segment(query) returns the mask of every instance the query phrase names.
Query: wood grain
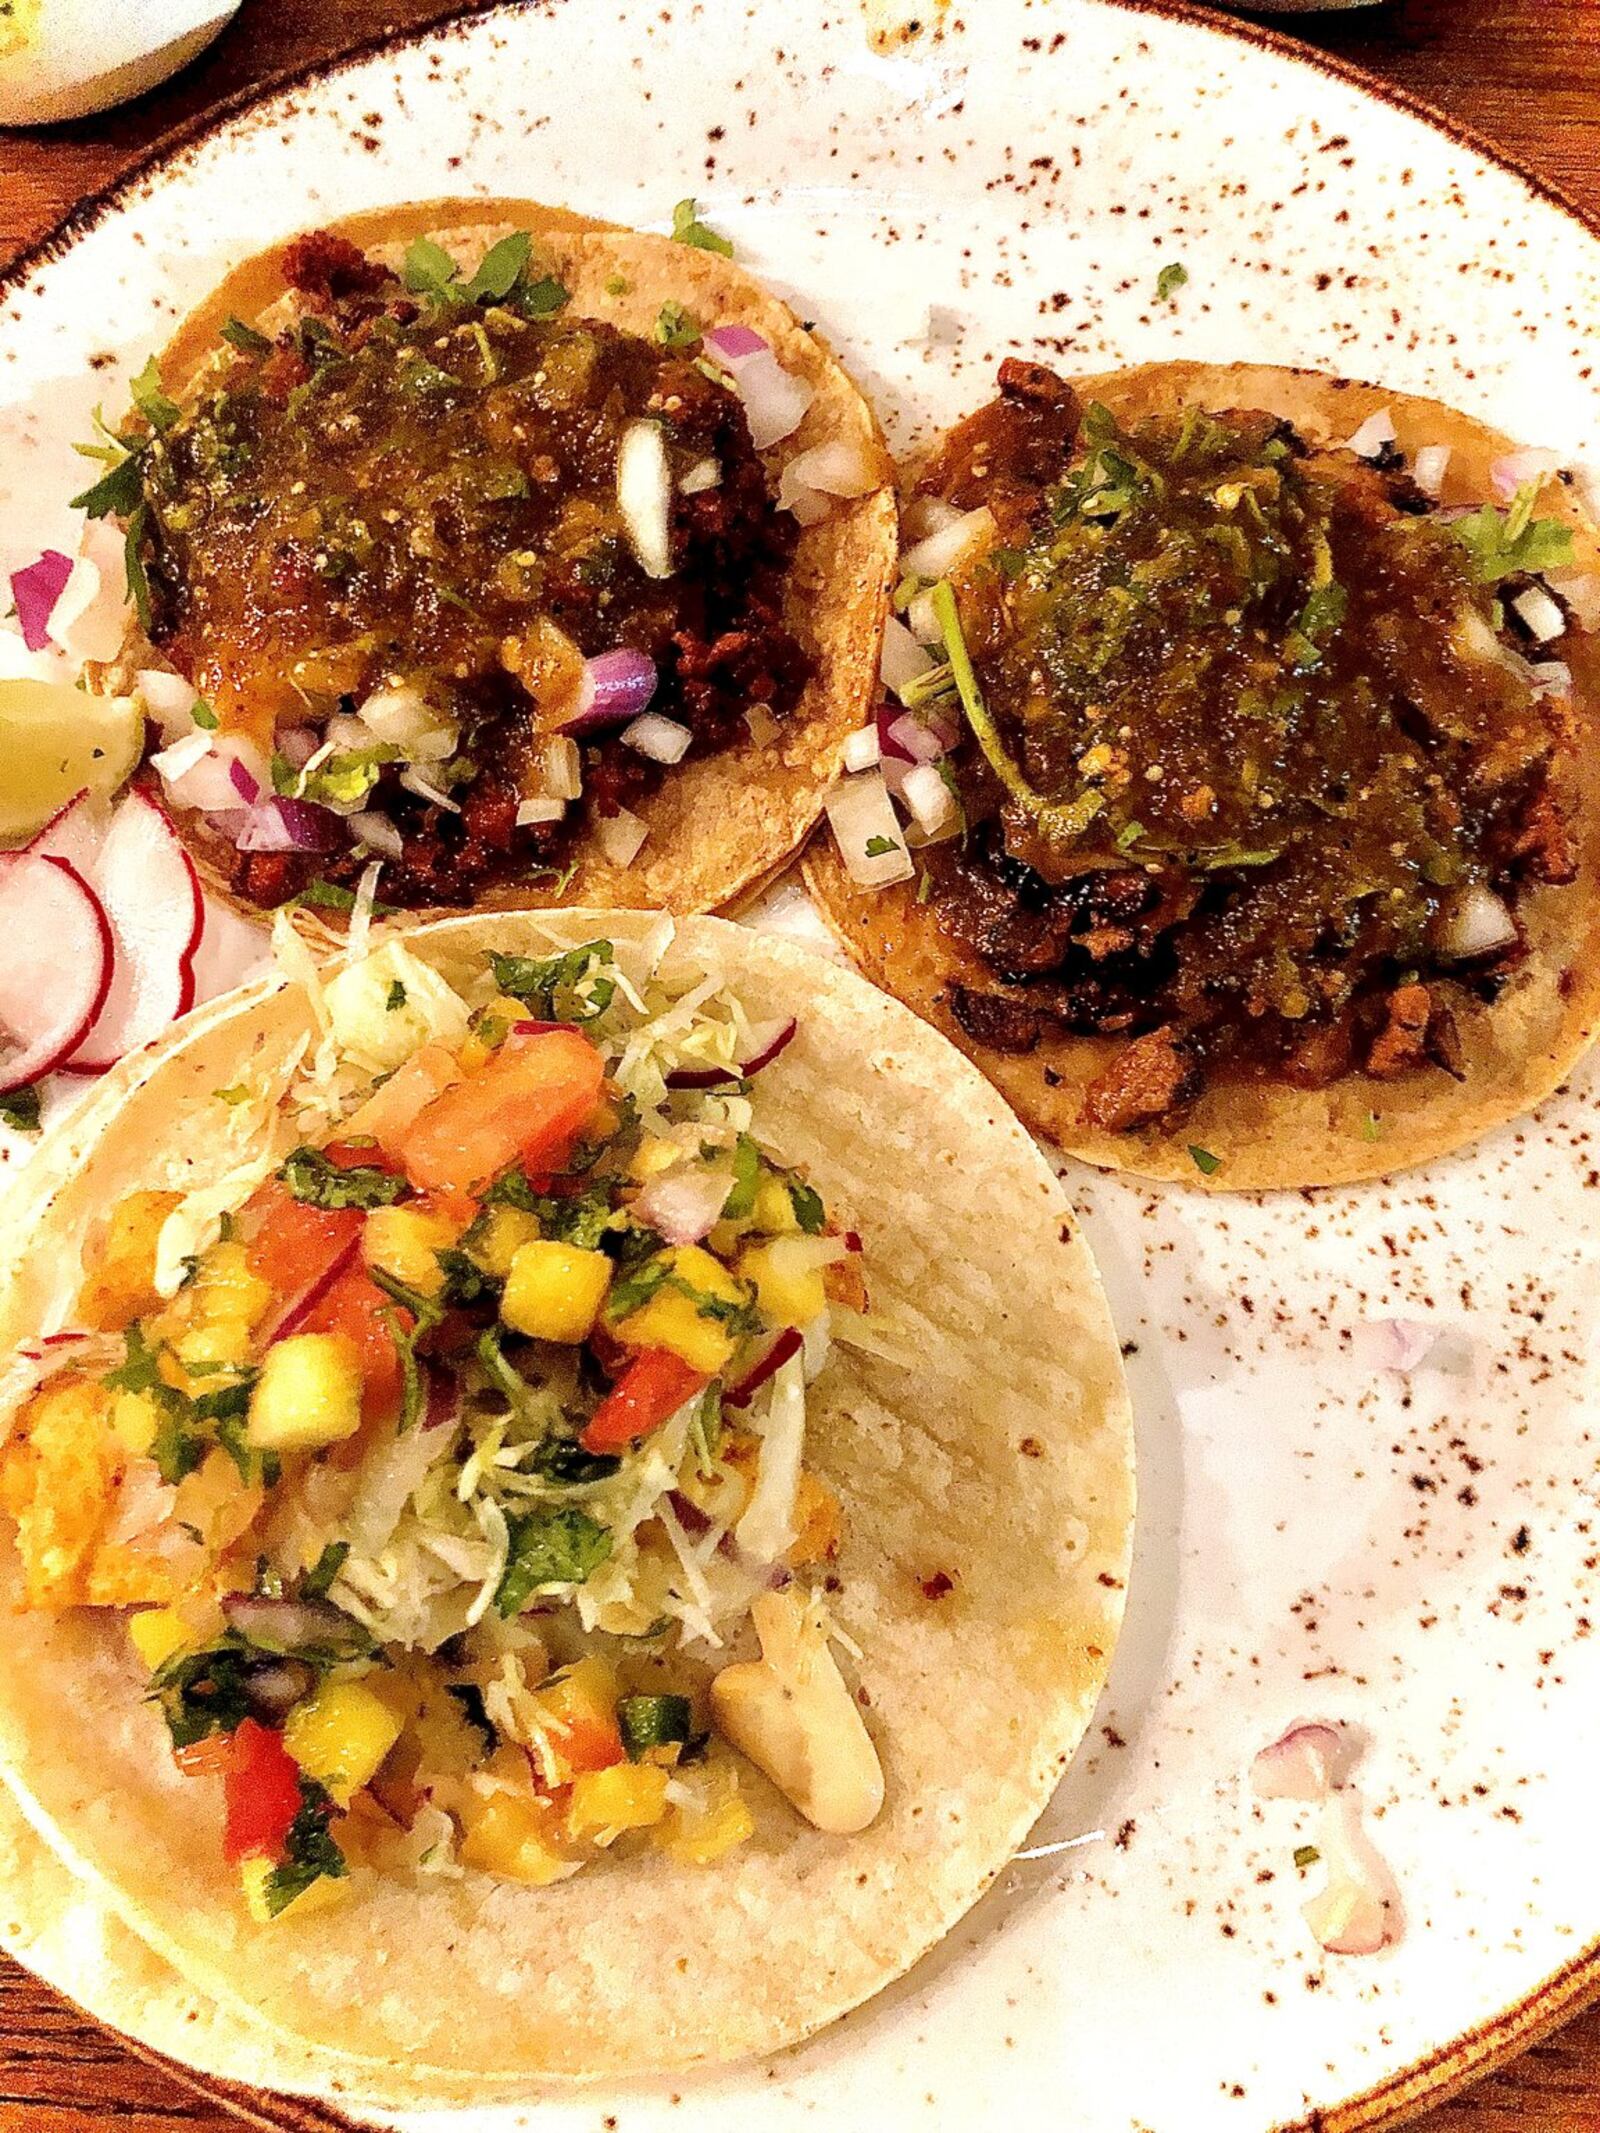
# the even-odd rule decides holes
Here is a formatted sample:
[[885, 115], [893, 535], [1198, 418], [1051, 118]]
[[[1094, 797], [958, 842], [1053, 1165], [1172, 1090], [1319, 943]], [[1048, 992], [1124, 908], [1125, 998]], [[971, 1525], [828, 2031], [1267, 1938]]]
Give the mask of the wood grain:
[[[1259, 17], [1432, 103], [1496, 141], [1600, 221], [1600, 9], [1594, 0], [1390, 0], [1390, 4], [1323, 18]], [[455, 12], [436, 0], [248, 0], [217, 46], [179, 80], [114, 114], [32, 135], [0, 136], [0, 262], [33, 242], [85, 195], [96, 190], [172, 128], [248, 85], [388, 31]], [[238, 2133], [239, 2119], [132, 2054], [4, 1958], [0, 1957], [0, 2133]], [[1470, 2093], [1419, 2121], [1424, 2133], [1600, 2133], [1600, 2011], [1596, 2009]]]

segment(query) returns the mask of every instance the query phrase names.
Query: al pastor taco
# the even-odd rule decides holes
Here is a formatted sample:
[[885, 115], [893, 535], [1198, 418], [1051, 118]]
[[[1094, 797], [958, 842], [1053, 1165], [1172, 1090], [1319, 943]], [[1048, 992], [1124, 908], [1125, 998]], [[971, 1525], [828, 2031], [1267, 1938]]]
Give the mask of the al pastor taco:
[[1167, 363], [1071, 386], [1040, 365], [1009, 361], [996, 399], [948, 435], [922, 470], [884, 673], [898, 699], [846, 751], [857, 771], [830, 801], [840, 839], [807, 860], [814, 890], [861, 965], [962, 1043], [1034, 1127], [1094, 1162], [1219, 1188], [1316, 1185], [1377, 1175], [1447, 1152], [1547, 1095], [1591, 1039], [1600, 1007], [1600, 760], [1594, 741], [1597, 539], [1550, 461], [1435, 403], [1298, 371]]
[[809, 827], [865, 703], [896, 538], [889, 468], [871, 411], [822, 341], [726, 256], [729, 246], [681, 204], [679, 241], [608, 227], [529, 203], [477, 201], [394, 208], [304, 235], [233, 272], [134, 384], [134, 420], [104, 444], [107, 472], [78, 502], [124, 530], [135, 613], [123, 656], [96, 671], [97, 687], [144, 699], [164, 793], [210, 884], [256, 911], [304, 897], [337, 920], [379, 861], [382, 904], [414, 911], [563, 902], [701, 910], [726, 903], [794, 848]]
[[278, 930], [297, 982], [256, 988], [193, 1019], [166, 1052], [127, 1061], [19, 1180], [4, 1215], [0, 1598], [11, 1658], [0, 1693], [0, 1768], [33, 1824], [169, 1964], [218, 2002], [355, 2063], [363, 2094], [644, 2070], [778, 2048], [853, 2006], [917, 1958], [1001, 1868], [1066, 1766], [1105, 1674], [1119, 1619], [1133, 1508], [1128, 1417], [1115, 1340], [1085, 1246], [1023, 1130], [938, 1036], [850, 974], [722, 923], [591, 913], [464, 919], [385, 940], [320, 973], [287, 923]]

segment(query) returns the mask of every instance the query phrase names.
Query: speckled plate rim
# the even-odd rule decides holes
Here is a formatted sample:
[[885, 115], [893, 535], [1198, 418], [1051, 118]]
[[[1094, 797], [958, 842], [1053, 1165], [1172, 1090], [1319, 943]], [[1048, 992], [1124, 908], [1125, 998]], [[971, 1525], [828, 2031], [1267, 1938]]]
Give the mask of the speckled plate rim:
[[[1373, 2133], [1410, 2122], [1503, 2068], [1600, 2000], [1600, 1936], [1508, 2008], [1357, 2095], [1275, 2128], [1275, 2133]], [[59, 257], [118, 207], [140, 182], [243, 114], [299, 87], [327, 81], [384, 54], [412, 49], [479, 17], [551, 12], [565, 0], [455, 0], [428, 18], [399, 31], [382, 31], [328, 58], [279, 71], [220, 100], [166, 131], [105, 185], [84, 196], [71, 211], [0, 270], [0, 294], [20, 286], [37, 267]], [[1126, 14], [1182, 22], [1220, 39], [1250, 45], [1413, 117], [1519, 181], [1531, 195], [1553, 206], [1599, 240], [1600, 217], [1580, 205], [1562, 187], [1470, 124], [1353, 61], [1317, 50], [1284, 31], [1248, 19], [1224, 18], [1191, 0], [1094, 0], [1094, 4]], [[361, 2122], [331, 2107], [210, 2078], [110, 2030], [137, 2057], [242, 2120], [286, 2133], [361, 2133]]]

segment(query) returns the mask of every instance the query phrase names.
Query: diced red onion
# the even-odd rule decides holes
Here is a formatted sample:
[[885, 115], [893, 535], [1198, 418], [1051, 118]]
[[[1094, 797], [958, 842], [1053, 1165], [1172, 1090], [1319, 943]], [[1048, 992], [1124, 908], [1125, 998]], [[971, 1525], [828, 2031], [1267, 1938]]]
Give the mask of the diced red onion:
[[1373, 1955], [1398, 1940], [1401, 1914], [1398, 1893], [1389, 1870], [1370, 1843], [1360, 1823], [1360, 1800], [1354, 1792], [1342, 1789], [1327, 1800], [1321, 1821], [1319, 1855], [1327, 1876], [1325, 1888], [1303, 1907], [1303, 1916], [1319, 1944], [1330, 1954]]
[[1395, 442], [1397, 433], [1391, 412], [1387, 409], [1382, 409], [1369, 416], [1347, 440], [1346, 448], [1358, 457], [1369, 460], [1380, 458], [1386, 447]]
[[689, 728], [654, 712], [646, 712], [633, 720], [620, 735], [620, 742], [655, 762], [669, 766], [680, 761], [692, 743], [693, 735]]
[[1563, 635], [1567, 626], [1564, 612], [1557, 600], [1540, 585], [1531, 585], [1515, 596], [1511, 603], [1512, 609], [1537, 643], [1548, 643]]
[[1474, 884], [1459, 891], [1442, 912], [1436, 935], [1435, 951], [1443, 961], [1466, 962], [1497, 953], [1515, 943], [1518, 935], [1514, 917], [1504, 900], [1483, 884]]
[[620, 646], [585, 660], [576, 712], [563, 726], [566, 733], [585, 733], [625, 723], [645, 709], [659, 684], [656, 666], [648, 654], [629, 646]]
[[404, 857], [404, 839], [398, 827], [383, 812], [373, 809], [359, 811], [345, 818], [347, 830], [363, 845], [389, 859], [398, 861]]
[[553, 795], [535, 795], [521, 801], [517, 807], [516, 820], [518, 827], [538, 826], [562, 820], [566, 813], [567, 801]]
[[262, 788], [261, 780], [235, 755], [229, 763], [228, 771], [231, 782], [240, 801], [247, 807], [253, 806], [260, 797]]
[[398, 781], [402, 787], [434, 806], [451, 813], [461, 813], [460, 805], [445, 788], [432, 779], [416, 765], [412, 764], [400, 772]]
[[592, 819], [593, 834], [604, 858], [613, 867], [626, 867], [632, 863], [648, 836], [648, 827], [637, 815], [624, 808], [619, 808], [613, 815], [596, 814]]
[[667, 1086], [674, 1088], [710, 1088], [738, 1079], [750, 1079], [772, 1063], [792, 1042], [798, 1026], [794, 1016], [771, 1022], [752, 1025], [749, 1031], [749, 1050], [745, 1058], [730, 1067], [676, 1068], [665, 1076]]
[[855, 498], [867, 493], [875, 485], [876, 475], [861, 444], [853, 439], [831, 439], [801, 452], [787, 462], [780, 473], [778, 506], [792, 511], [802, 524], [813, 523], [827, 515], [830, 498]]
[[306, 801], [275, 795], [246, 810], [244, 822], [234, 842], [242, 852], [325, 852], [338, 849], [344, 841], [341, 823], [327, 810]]
[[954, 723], [931, 708], [923, 712], [904, 712], [890, 720], [884, 730], [885, 738], [891, 752], [901, 753], [911, 762], [925, 764], [935, 762], [946, 753], [956, 737]]
[[1345, 1740], [1339, 1729], [1327, 1722], [1299, 1722], [1256, 1756], [1251, 1767], [1252, 1786], [1258, 1799], [1316, 1802], [1326, 1799], [1337, 1783], [1345, 1752]]
[[961, 514], [904, 552], [901, 561], [903, 570], [918, 577], [936, 581], [945, 577], [971, 546], [981, 540], [987, 541], [995, 532], [995, 521], [986, 506]]
[[632, 1203], [632, 1212], [647, 1226], [656, 1230], [670, 1245], [683, 1246], [700, 1242], [718, 1221], [732, 1185], [729, 1174], [698, 1168], [668, 1171], [650, 1180]]
[[302, 769], [321, 744], [316, 730], [306, 727], [293, 727], [276, 734], [276, 747], [291, 767], [297, 770]]
[[31, 653], [45, 650], [50, 641], [46, 624], [73, 569], [72, 559], [58, 551], [46, 549], [35, 562], [11, 575], [10, 582], [23, 642]]
[[911, 877], [915, 870], [904, 840], [881, 769], [845, 778], [829, 792], [825, 805], [846, 872], [862, 887], [882, 887]]
[[1522, 448], [1493, 460], [1489, 469], [1489, 478], [1496, 497], [1503, 504], [1513, 500], [1518, 490], [1531, 482], [1542, 482], [1546, 476], [1556, 471], [1560, 464], [1559, 456], [1546, 449]]
[[1452, 447], [1431, 445], [1420, 448], [1415, 455], [1412, 468], [1413, 477], [1418, 487], [1431, 497], [1436, 498], [1440, 495], [1452, 455]]
[[934, 665], [933, 657], [907, 626], [895, 616], [886, 619], [880, 658], [880, 677], [885, 687], [898, 696], [907, 685]]
[[858, 772], [876, 767], [881, 760], [882, 750], [878, 729], [875, 723], [856, 730], [847, 737], [844, 744], [842, 760], [844, 769], [849, 772]]
[[931, 840], [958, 818], [955, 797], [936, 764], [928, 762], [915, 765], [906, 772], [901, 782], [903, 800], [920, 831]]
[[663, 429], [658, 422], [642, 418], [630, 422], [623, 431], [618, 448], [616, 487], [618, 506], [636, 558], [645, 575], [658, 581], [671, 575], [671, 477]]
[[190, 732], [150, 760], [162, 778], [168, 797], [178, 807], [199, 809], [209, 814], [228, 814], [252, 807], [261, 798], [269, 773], [266, 757], [254, 742], [243, 736], [212, 734], [191, 727]]
[[723, 1396], [727, 1405], [742, 1408], [747, 1407], [758, 1390], [792, 1357], [801, 1352], [803, 1341], [801, 1333], [795, 1328], [785, 1328], [775, 1335], [765, 1350], [740, 1381]]
[[703, 337], [702, 346], [718, 362], [731, 370], [733, 366], [763, 352], [770, 352], [770, 343], [758, 332], [744, 324], [732, 323], [715, 327]]

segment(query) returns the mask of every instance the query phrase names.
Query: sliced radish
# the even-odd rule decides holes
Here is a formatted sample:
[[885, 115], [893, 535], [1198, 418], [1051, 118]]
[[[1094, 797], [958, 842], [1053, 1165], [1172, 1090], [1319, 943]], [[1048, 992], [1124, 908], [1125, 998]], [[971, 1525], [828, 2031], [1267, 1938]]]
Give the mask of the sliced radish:
[[201, 937], [194, 957], [195, 1005], [249, 982], [270, 966], [270, 938], [264, 929], [219, 903], [209, 903], [205, 908]]
[[26, 851], [0, 860], [0, 1090], [9, 1092], [57, 1069], [79, 1047], [104, 1007], [113, 974], [113, 938], [106, 914], [82, 875], [63, 858]]
[[[195, 960], [204, 921], [203, 897], [195, 870], [162, 808], [137, 788], [126, 795], [103, 829], [97, 850], [79, 867], [104, 908], [116, 943], [110, 990], [88, 1034], [64, 1067], [80, 1074], [104, 1072], [127, 1052], [155, 1038], [194, 1004]], [[64, 811], [28, 849], [69, 859], [86, 850], [97, 831], [97, 815], [80, 800]]]

